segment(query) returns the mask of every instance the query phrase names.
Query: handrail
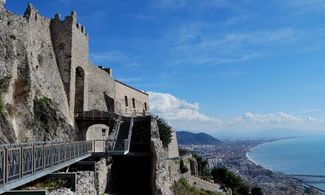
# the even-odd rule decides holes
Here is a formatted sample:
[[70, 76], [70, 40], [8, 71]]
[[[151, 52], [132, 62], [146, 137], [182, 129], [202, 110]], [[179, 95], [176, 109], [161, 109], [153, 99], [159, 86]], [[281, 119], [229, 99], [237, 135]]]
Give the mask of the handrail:
[[114, 139], [112, 149], [114, 149], [116, 145], [116, 141], [118, 136], [120, 127], [122, 122], [124, 121], [122, 121], [122, 117], [120, 114], [115, 124], [115, 127], [113, 128], [114, 136], [113, 141]]
[[134, 117], [131, 117], [130, 126], [129, 128], [128, 137], [126, 141], [127, 141], [125, 147], [125, 154], [129, 153], [131, 140], [133, 127], [134, 123]]
[[118, 115], [127, 116], [125, 117], [140, 116], [149, 116], [151, 113], [149, 111], [145, 111], [135, 110], [129, 112], [121, 111], [116, 112], [108, 111], [88, 110], [90, 111], [76, 112], [75, 114], [75, 118], [78, 119], [99, 119], [103, 120], [114, 117], [114, 116]]
[[6, 185], [6, 184], [14, 182], [26, 177], [31, 176], [35, 174], [45, 170], [51, 167], [77, 158], [82, 157], [93, 152], [92, 141], [81, 141], [77, 142], [54, 142], [50, 143], [46, 142], [18, 144], [12, 144], [0, 145], [0, 189]]

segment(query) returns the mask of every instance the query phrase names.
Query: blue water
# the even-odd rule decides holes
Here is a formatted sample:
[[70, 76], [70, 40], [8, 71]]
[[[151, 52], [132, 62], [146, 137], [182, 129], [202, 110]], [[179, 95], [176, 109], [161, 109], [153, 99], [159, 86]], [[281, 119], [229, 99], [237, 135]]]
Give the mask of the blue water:
[[[290, 139], [282, 140], [264, 144], [258, 146], [254, 148], [249, 152], [248, 156], [258, 164], [264, 167], [273, 171], [277, 171], [285, 173], [294, 174], [319, 175], [325, 175], [325, 136], [316, 136], [312, 137], [306, 137]], [[313, 186], [315, 186], [325, 190], [325, 184], [318, 184]]]

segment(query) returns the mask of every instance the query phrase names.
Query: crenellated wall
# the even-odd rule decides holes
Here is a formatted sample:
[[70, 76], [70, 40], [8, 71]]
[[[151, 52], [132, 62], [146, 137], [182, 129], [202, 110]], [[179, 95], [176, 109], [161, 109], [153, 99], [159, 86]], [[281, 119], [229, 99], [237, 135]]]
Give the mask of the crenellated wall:
[[[51, 22], [51, 28], [53, 44], [60, 72], [67, 96], [69, 104], [70, 115], [73, 116], [75, 112], [80, 112], [89, 110], [110, 111], [129, 114], [135, 111], [140, 112], [147, 111], [149, 110], [148, 99], [148, 94], [133, 88], [121, 82], [117, 81], [112, 78], [112, 70], [108, 68], [96, 67], [98, 66], [92, 64], [89, 60], [88, 34], [86, 32], [85, 27], [78, 23], [77, 18], [77, 14], [71, 11], [71, 15], [66, 17], [62, 22], [58, 14]], [[125, 101], [125, 96], [128, 97], [129, 104], [127, 107]], [[80, 72], [82, 72], [82, 78], [80, 78]]]
[[[40, 15], [37, 9], [36, 9], [29, 3], [24, 16], [19, 16], [11, 13], [3, 7], [2, 1], [0, 7], [0, 82], [8, 81], [8, 89], [2, 94], [0, 94], [0, 105], [5, 108], [0, 110], [2, 123], [9, 123], [14, 130], [18, 140], [34, 139], [36, 125], [35, 120], [36, 115], [34, 106], [35, 100], [45, 97], [50, 100], [57, 111], [58, 118], [59, 118], [69, 125], [75, 126], [74, 118], [76, 113], [85, 111], [94, 110], [124, 113], [132, 113], [135, 111], [142, 113], [149, 110], [148, 95], [141, 91], [127, 85], [112, 78], [112, 70], [108, 68], [101, 68], [91, 63], [89, 59], [89, 40], [85, 27], [78, 23], [77, 18], [77, 14], [73, 12], [62, 20], [58, 13], [51, 20]], [[55, 132], [65, 124], [58, 127], [47, 127]], [[39, 124], [38, 128], [45, 128], [46, 124]], [[128, 99], [128, 107], [125, 103], [125, 95]], [[56, 135], [52, 131], [51, 135]], [[48, 109], [47, 113], [51, 113]]]

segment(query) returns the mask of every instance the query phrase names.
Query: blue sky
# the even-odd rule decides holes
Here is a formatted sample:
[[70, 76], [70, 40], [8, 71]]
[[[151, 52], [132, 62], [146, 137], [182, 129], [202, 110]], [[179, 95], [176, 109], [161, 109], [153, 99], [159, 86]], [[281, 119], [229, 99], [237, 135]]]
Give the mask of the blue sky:
[[[217, 136], [253, 135], [276, 129], [293, 129], [297, 132], [320, 132], [325, 130], [325, 22], [325, 1], [319, 0], [272, 0], [268, 1], [248, 0], [109, 0], [56, 0], [50, 1], [30, 0], [39, 10], [42, 15], [53, 17], [55, 13], [60, 13], [64, 16], [69, 14], [71, 10], [77, 11], [79, 23], [85, 25], [90, 37], [90, 57], [94, 63], [113, 68], [114, 77], [145, 91], [151, 92], [151, 110], [165, 118], [176, 128], [197, 131], [205, 131]], [[8, 0], [6, 7], [11, 11], [22, 14], [28, 1], [24, 0]]]

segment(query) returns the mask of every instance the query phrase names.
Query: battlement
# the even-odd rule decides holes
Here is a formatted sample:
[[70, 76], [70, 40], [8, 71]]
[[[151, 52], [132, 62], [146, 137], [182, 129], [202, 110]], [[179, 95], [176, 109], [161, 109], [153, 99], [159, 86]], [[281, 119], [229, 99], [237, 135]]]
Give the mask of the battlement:
[[69, 23], [67, 24], [72, 25], [72, 28], [74, 28], [74, 27], [78, 29], [79, 29], [79, 31], [87, 37], [88, 37], [88, 32], [87, 34], [85, 26], [83, 26], [79, 23], [77, 21], [77, 13], [74, 11], [72, 11], [69, 16], [66, 16], [64, 20], [61, 20], [61, 14], [55, 14], [54, 19], [54, 20], [59, 21], [62, 23]]
[[39, 14], [38, 10], [30, 3], [28, 3], [28, 5], [24, 13], [24, 16], [23, 17], [27, 19], [29, 22], [33, 22], [33, 23], [37, 22], [38, 23], [45, 24], [49, 22], [51, 20]]
[[38, 11], [31, 3], [28, 3], [28, 5], [25, 11], [24, 16], [26, 18], [30, 20], [31, 19], [37, 20], [39, 16]]
[[6, 3], [6, 0], [0, 0], [0, 8], [3, 8], [5, 3]]

